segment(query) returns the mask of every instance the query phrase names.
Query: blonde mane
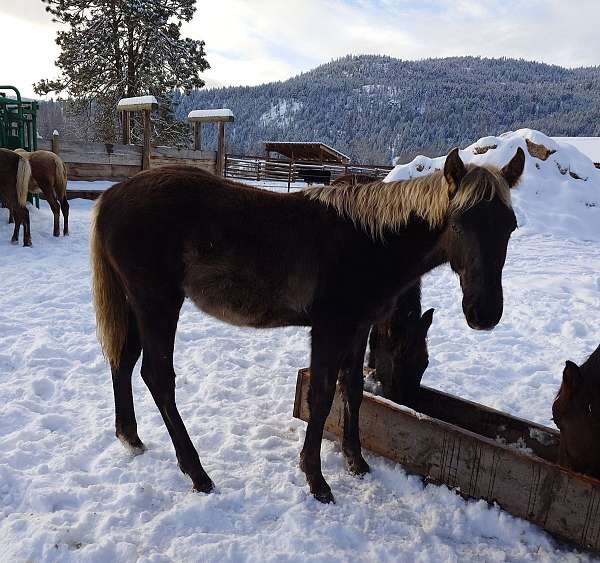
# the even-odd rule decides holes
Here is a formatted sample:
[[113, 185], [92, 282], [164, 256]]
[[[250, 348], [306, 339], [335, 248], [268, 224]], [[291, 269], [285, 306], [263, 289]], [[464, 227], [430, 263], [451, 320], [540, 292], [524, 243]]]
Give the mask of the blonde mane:
[[390, 182], [379, 181], [363, 184], [341, 184], [303, 189], [304, 194], [311, 199], [333, 208], [342, 216], [349, 218], [356, 224], [360, 224], [373, 238], [382, 238], [385, 230], [395, 231], [406, 225], [413, 214], [427, 222], [431, 228], [437, 228], [443, 225], [449, 213], [456, 211], [464, 211], [484, 200], [490, 201], [497, 195], [507, 207], [511, 207], [510, 187], [498, 169], [468, 165], [466, 174], [461, 183], [458, 191], [450, 201], [448, 194], [448, 184], [442, 172], [438, 171], [429, 175], [404, 181]]

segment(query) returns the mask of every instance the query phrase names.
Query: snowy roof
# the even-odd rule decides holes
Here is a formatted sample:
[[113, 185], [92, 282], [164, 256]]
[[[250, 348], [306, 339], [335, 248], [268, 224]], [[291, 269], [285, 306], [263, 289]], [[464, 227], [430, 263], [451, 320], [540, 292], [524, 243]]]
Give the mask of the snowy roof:
[[193, 122], [234, 122], [234, 114], [230, 109], [220, 108], [221, 109], [216, 109], [194, 110], [189, 112], [188, 119]]
[[582, 153], [592, 160], [595, 163], [600, 163], [600, 137], [553, 137], [553, 139], [562, 143], [567, 143], [576, 148]]
[[159, 106], [157, 100], [154, 96], [149, 95], [143, 96], [127, 98], [124, 98], [119, 101], [117, 105], [117, 111], [135, 111], [142, 110], [155, 109]]
[[304, 142], [279, 141], [275, 142], [264, 142], [265, 151], [279, 153], [293, 160], [312, 160], [328, 162], [341, 162], [345, 163], [351, 160], [349, 156], [322, 142]]

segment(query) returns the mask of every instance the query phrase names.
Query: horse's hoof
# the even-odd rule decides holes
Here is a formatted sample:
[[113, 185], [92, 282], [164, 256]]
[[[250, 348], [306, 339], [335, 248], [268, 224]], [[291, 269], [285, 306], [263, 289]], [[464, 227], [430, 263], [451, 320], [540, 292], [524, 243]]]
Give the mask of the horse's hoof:
[[215, 488], [215, 486], [211, 479], [207, 475], [206, 479], [196, 482], [194, 482], [193, 487], [194, 491], [198, 492], [207, 493], [207, 494], [213, 492]]
[[312, 493], [315, 499], [324, 504], [335, 504], [335, 500], [331, 490], [329, 488], [318, 491]]
[[25, 241], [23, 244], [24, 247], [32, 247], [32, 242], [30, 241]]
[[64, 231], [66, 232], [63, 232], [63, 236], [69, 236], [69, 232], [68, 231]]
[[130, 453], [135, 456], [142, 454], [148, 449], [138, 437], [131, 439], [126, 438], [123, 434], [117, 434], [117, 438]]
[[60, 233], [58, 232], [56, 232], [54, 233], [53, 234], [54, 237], [59, 237], [60, 235]]
[[360, 455], [359, 457], [349, 458], [346, 459], [347, 468], [350, 473], [356, 476], [361, 477], [370, 472], [370, 467], [366, 461]]

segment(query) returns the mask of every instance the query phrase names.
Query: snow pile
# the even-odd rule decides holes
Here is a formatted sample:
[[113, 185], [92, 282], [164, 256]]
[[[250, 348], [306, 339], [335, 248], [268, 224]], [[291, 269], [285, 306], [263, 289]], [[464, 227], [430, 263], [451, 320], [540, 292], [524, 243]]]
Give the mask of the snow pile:
[[[513, 191], [513, 202], [518, 219], [519, 227], [532, 232], [586, 240], [600, 241], [600, 172], [590, 159], [573, 146], [565, 142], [555, 140], [537, 131], [529, 129], [521, 129], [514, 132], [505, 133], [497, 137], [493, 136], [484, 137], [459, 152], [464, 163], [502, 167], [513, 157], [518, 147], [522, 148], [526, 155], [525, 169], [520, 184]], [[432, 159], [419, 155], [410, 163], [396, 166], [388, 175], [384, 181], [403, 180], [432, 173], [443, 168], [445, 156]]]

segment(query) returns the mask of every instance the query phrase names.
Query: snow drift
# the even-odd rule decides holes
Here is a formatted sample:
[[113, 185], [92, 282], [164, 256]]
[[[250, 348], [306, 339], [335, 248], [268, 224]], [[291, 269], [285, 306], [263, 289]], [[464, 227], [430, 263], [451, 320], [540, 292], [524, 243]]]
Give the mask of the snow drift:
[[[528, 231], [586, 240], [600, 241], [600, 169], [595, 168], [594, 163], [576, 148], [568, 143], [554, 140], [538, 131], [527, 129], [521, 129], [514, 132], [507, 132], [497, 137], [493, 136], [484, 137], [459, 152], [464, 163], [502, 167], [511, 159], [518, 147], [522, 148], [526, 155], [525, 169], [520, 184], [513, 191], [513, 202], [520, 227]], [[398, 165], [388, 174], [384, 181], [403, 180], [432, 173], [443, 168], [445, 156], [432, 159], [424, 156], [418, 156], [411, 163]]]

